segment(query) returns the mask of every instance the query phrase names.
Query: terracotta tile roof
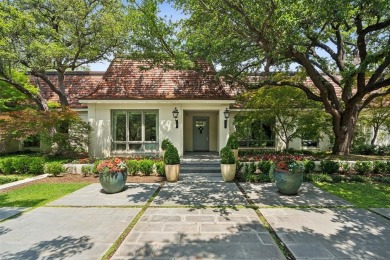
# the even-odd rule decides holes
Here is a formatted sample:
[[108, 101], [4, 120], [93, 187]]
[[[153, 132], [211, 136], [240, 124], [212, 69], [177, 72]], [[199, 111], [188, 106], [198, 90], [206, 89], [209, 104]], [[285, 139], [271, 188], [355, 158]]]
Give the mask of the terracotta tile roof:
[[[104, 72], [75, 71], [76, 72], [67, 72], [65, 75], [65, 90], [68, 96], [69, 104], [71, 108], [87, 108], [86, 104], [79, 104], [79, 98], [83, 96], [87, 95], [93, 91], [101, 80], [103, 76]], [[54, 93], [44, 81], [39, 78], [34, 77], [30, 77], [30, 82], [34, 85], [39, 87], [44, 98], [48, 101], [53, 101], [59, 103], [59, 99], [58, 95]], [[47, 72], [47, 75], [52, 82], [57, 86], [57, 72]]]
[[221, 80], [216, 78], [214, 68], [205, 62], [199, 63], [199, 70], [180, 70], [166, 69], [156, 66], [153, 68], [151, 62], [120, 59], [115, 59], [109, 67], [102, 80], [91, 94], [81, 98], [88, 100], [137, 100], [141, 99], [148, 100], [205, 100], [234, 100], [235, 97], [228, 85]]

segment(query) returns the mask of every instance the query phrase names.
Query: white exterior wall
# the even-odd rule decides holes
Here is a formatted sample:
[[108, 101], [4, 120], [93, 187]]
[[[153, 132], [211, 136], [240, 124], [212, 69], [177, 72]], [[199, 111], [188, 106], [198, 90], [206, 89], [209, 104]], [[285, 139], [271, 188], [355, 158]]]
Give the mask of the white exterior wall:
[[[146, 110], [157, 110], [159, 127], [158, 138], [160, 146], [163, 139], [168, 138], [170, 139], [181, 155], [192, 145], [188, 139], [184, 140], [184, 136], [192, 140], [192, 134], [186, 131], [190, 128], [192, 133], [192, 117], [195, 115], [210, 115], [210, 130], [210, 150], [218, 151], [226, 144], [228, 136], [228, 128], [224, 130], [224, 117], [223, 113], [229, 105], [228, 101], [200, 101], [196, 102], [192, 101], [178, 101], [174, 102], [166, 101], [145, 101], [141, 102], [135, 101], [117, 101], [116, 103], [112, 102], [108, 103], [88, 103], [88, 121], [91, 125], [93, 129], [91, 133], [91, 143], [89, 149], [90, 156], [100, 158], [115, 156], [116, 154], [111, 152], [111, 110], [116, 109], [133, 110], [131, 109]], [[179, 127], [177, 128], [171, 111], [176, 107], [179, 112], [178, 121]], [[129, 152], [125, 154], [117, 154], [123, 156], [133, 154]]]

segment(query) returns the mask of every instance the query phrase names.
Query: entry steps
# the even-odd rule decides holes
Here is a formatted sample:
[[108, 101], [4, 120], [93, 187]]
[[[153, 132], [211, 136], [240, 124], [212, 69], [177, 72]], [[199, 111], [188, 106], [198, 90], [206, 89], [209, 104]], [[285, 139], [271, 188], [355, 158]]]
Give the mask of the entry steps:
[[222, 179], [219, 159], [208, 160], [202, 159], [182, 159], [180, 169], [180, 182], [222, 182]]

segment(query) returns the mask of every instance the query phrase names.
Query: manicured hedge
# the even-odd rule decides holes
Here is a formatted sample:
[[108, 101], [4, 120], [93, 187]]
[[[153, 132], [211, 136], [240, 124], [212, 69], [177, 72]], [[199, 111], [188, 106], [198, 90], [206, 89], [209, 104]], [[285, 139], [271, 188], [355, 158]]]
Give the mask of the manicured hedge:
[[10, 157], [6, 157], [0, 158], [0, 172], [4, 174], [31, 174], [36, 175], [43, 174], [44, 170], [44, 166], [45, 162], [44, 158], [35, 156], [12, 156]]

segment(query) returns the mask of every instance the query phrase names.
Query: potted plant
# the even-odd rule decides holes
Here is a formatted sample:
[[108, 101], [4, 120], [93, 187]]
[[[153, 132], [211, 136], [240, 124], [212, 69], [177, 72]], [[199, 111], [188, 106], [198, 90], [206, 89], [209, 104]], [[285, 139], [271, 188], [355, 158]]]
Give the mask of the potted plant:
[[125, 186], [127, 178], [127, 168], [125, 163], [119, 158], [104, 160], [99, 163], [97, 167], [97, 170], [99, 174], [99, 180], [101, 185], [103, 189], [106, 193], [115, 193], [119, 192], [123, 190]]
[[227, 144], [226, 146], [230, 147], [230, 148], [233, 152], [235, 159], [238, 160], [238, 150], [239, 144], [237, 138], [235, 134], [231, 134], [228, 139]]
[[235, 177], [236, 169], [236, 160], [232, 151], [230, 147], [228, 146], [227, 146], [220, 150], [221, 164], [221, 171], [223, 180], [228, 182], [229, 181], [233, 181]]
[[302, 161], [291, 160], [287, 161], [282, 160], [277, 162], [274, 168], [273, 178], [278, 189], [280, 193], [287, 195], [293, 195], [297, 194], [303, 180], [304, 165]]
[[167, 150], [168, 146], [171, 146], [172, 145], [171, 141], [167, 138], [163, 139], [163, 140], [161, 144], [162, 154], [161, 153], [162, 157], [164, 157], [165, 151]]
[[179, 180], [180, 164], [180, 159], [177, 148], [172, 145], [169, 145], [166, 150], [164, 156], [165, 172], [166, 178], [168, 182], [175, 182]]

